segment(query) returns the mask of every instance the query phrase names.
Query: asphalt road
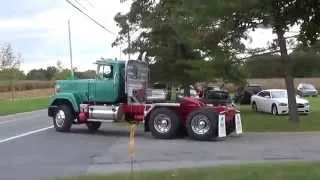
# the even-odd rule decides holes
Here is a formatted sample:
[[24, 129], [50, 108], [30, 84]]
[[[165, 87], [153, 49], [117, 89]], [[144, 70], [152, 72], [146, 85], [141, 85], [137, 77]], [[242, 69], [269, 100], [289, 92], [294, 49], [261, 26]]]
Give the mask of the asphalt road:
[[[130, 163], [128, 153], [128, 140], [129, 132], [128, 128], [120, 125], [109, 124], [105, 124], [98, 133], [92, 134], [88, 133], [85, 126], [73, 126], [71, 133], [58, 133], [53, 129], [51, 120], [48, 118], [45, 110], [4, 117], [0, 117], [0, 180], [33, 180], [49, 178], [57, 176], [73, 176], [84, 175], [94, 173], [106, 173], [130, 170]], [[136, 155], [134, 167], [137, 170], [164, 169], [212, 165], [228, 164], [249, 162], [299, 160], [320, 160], [320, 133], [246, 133], [239, 137], [235, 136], [213, 142], [201, 142], [189, 140], [188, 138], [172, 140], [159, 140], [155, 139], [149, 134], [145, 134], [141, 128], [136, 132]]]

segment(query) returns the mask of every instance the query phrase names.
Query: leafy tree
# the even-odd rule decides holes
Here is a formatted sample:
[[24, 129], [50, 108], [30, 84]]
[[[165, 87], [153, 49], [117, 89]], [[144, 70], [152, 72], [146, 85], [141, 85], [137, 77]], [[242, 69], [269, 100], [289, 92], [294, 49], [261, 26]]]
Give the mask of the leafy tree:
[[27, 79], [30, 80], [48, 80], [47, 74], [47, 70], [42, 68], [40, 69], [34, 69], [28, 72], [27, 75]]
[[191, 1], [186, 1], [190, 4], [198, 9], [199, 15], [199, 21], [203, 21], [205, 19], [209, 19], [209, 22], [214, 22], [218, 25], [226, 25], [233, 28], [230, 32], [230, 40], [244, 35], [248, 30], [252, 29], [254, 30], [259, 27], [264, 27], [271, 28], [276, 35], [277, 35], [276, 46], [279, 50], [281, 55], [281, 62], [284, 72], [284, 76], [288, 92], [289, 110], [290, 122], [299, 123], [299, 118], [297, 110], [292, 73], [293, 62], [287, 52], [287, 42], [284, 34], [294, 25], [300, 25], [299, 36], [298, 40], [302, 41], [303, 46], [307, 47], [315, 43], [318, 39], [320, 28], [320, 22], [317, 17], [320, 17], [319, 4], [318, 0], [255, 0], [235, 1], [227, 0], [223, 1], [215, 0], [204, 0], [199, 2]]
[[46, 74], [45, 72], [46, 76], [46, 79], [49, 80], [54, 80], [52, 79], [56, 76], [55, 75], [58, 71], [58, 69], [57, 68], [53, 66], [50, 66], [46, 68]]
[[[171, 0], [161, 0], [157, 2], [150, 0], [135, 0], [132, 5], [129, 14], [116, 14], [115, 20], [120, 28], [119, 36], [112, 45], [117, 45], [125, 43], [129, 40], [127, 35], [135, 33], [139, 30], [137, 38], [133, 40], [130, 47], [124, 50], [125, 53], [139, 53], [139, 61], [144, 55], [147, 62], [151, 64], [151, 76], [158, 81], [167, 82], [171, 86], [181, 85], [188, 89], [189, 85], [199, 81], [203, 81], [223, 76], [225, 79], [234, 80], [239, 80], [239, 74], [231, 74], [234, 72], [240, 72], [231, 52], [230, 47], [234, 49], [240, 49], [240, 38], [231, 40], [226, 36], [229, 36], [225, 26], [212, 30], [213, 25], [207, 22], [204, 24], [200, 21], [194, 21], [197, 14], [197, 9], [191, 8], [185, 4], [185, 0], [169, 1]], [[215, 62], [204, 61], [204, 59], [208, 59]]]
[[86, 70], [88, 71], [80, 72], [75, 72], [75, 76], [80, 79], [90, 79], [95, 78], [96, 74], [96, 71], [94, 70]]
[[12, 94], [12, 100], [14, 100], [15, 82], [16, 78], [17, 80], [17, 76], [16, 72], [19, 72], [18, 69], [21, 63], [22, 59], [20, 54], [16, 54], [11, 46], [11, 44], [8, 44], [6, 45], [0, 49], [0, 70], [7, 75], [8, 75], [7, 80], [9, 80], [11, 90]]

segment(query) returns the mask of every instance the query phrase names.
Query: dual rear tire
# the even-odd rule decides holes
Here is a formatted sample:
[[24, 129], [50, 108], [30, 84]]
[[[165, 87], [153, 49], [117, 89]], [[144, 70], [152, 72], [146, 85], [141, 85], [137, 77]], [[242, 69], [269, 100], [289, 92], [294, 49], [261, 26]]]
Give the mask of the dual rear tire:
[[170, 139], [175, 138], [184, 133], [193, 139], [200, 140], [211, 140], [216, 138], [218, 134], [218, 116], [212, 109], [208, 108], [201, 108], [189, 114], [186, 121], [186, 124], [184, 125], [182, 120], [175, 110], [169, 108], [163, 107], [165, 108], [159, 108], [152, 111], [148, 123], [149, 128], [153, 136], [160, 139]]
[[194, 111], [189, 114], [186, 121], [186, 127], [188, 134], [192, 139], [204, 141], [207, 140], [211, 140], [215, 139], [218, 135], [218, 114], [214, 112], [211, 108], [201, 108], [199, 109]]

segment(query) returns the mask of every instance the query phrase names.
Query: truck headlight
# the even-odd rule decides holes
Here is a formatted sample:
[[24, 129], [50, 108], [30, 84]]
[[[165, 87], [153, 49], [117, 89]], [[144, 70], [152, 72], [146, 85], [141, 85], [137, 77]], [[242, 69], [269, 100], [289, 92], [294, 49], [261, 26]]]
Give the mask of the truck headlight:
[[279, 103], [279, 106], [287, 106], [287, 103]]
[[61, 89], [60, 85], [55, 85], [55, 93], [59, 93], [60, 91], [60, 87]]

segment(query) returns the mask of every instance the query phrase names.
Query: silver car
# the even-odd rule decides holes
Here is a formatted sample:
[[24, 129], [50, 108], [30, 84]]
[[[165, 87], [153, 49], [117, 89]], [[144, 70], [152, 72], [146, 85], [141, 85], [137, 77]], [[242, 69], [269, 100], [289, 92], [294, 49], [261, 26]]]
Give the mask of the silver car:
[[300, 83], [297, 87], [297, 92], [299, 95], [303, 97], [308, 96], [314, 96], [314, 97], [318, 95], [318, 91], [315, 87], [314, 85], [306, 83]]

